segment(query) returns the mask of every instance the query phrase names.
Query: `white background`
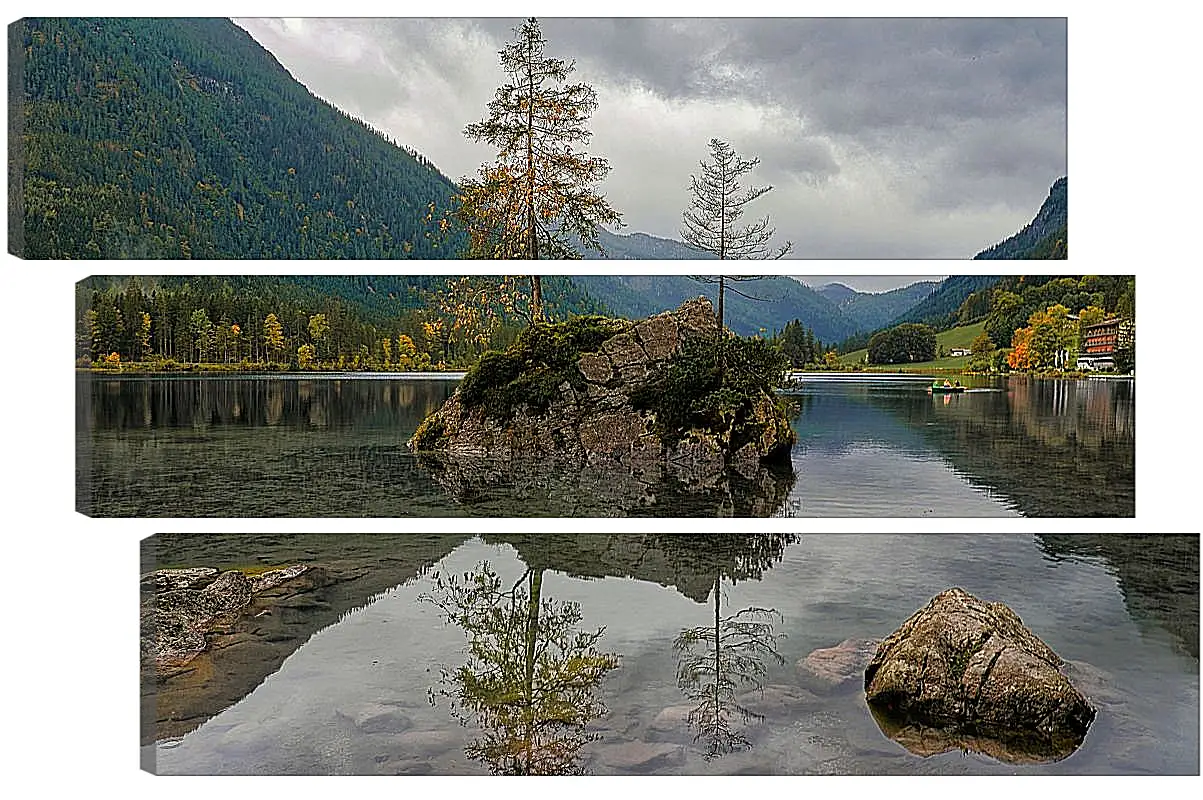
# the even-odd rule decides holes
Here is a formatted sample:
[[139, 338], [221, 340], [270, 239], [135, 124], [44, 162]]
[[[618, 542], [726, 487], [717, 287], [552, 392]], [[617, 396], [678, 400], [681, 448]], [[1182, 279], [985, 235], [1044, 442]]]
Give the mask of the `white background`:
[[[453, 531], [728, 531], [863, 532], [871, 531], [1198, 532], [1197, 382], [1201, 213], [1199, 164], [1197, 11], [1179, 3], [984, 2], [972, 5], [976, 16], [1069, 16], [1069, 171], [1073, 200], [1071, 261], [1011, 266], [1010, 272], [1137, 274], [1140, 401], [1137, 410], [1137, 517], [1133, 520], [650, 520], [88, 520], [74, 513], [73, 284], [89, 274], [301, 273], [464, 272], [445, 263], [221, 262], [24, 262], [5, 256], [0, 324], [10, 353], [37, 351], [36, 360], [8, 359], [4, 390], [3, 492], [8, 514], [4, 654], [6, 784], [22, 796], [116, 791], [133, 797], [274, 794], [315, 798], [345, 787], [312, 780], [265, 784], [247, 779], [157, 779], [138, 772], [138, 541], [158, 531]], [[157, 5], [105, 4], [104, 14], [356, 15], [473, 14], [720, 16], [726, 14], [899, 15], [898, 3], [872, 2], [790, 4], [755, 1], [732, 5], [621, 1], [570, 7], [540, 0], [492, 5], [462, 2], [322, 5], [304, 0], [259, 0], [249, 4]], [[495, 795], [666, 791], [664, 785], [643, 781], [524, 782], [410, 778], [361, 788], [392, 793], [468, 791]], [[787, 271], [796, 274], [954, 274], [974, 271], [970, 261], [791, 261]], [[929, 780], [811, 779], [804, 783], [760, 782], [761, 790], [916, 794], [933, 790]], [[1082, 777], [1073, 785], [1046, 780], [1021, 784], [1024, 792], [1105, 791], [1116, 783]], [[101, 12], [80, 3], [23, 4], [22, 13], [75, 16]], [[907, 15], [958, 16], [968, 12], [965, 2], [912, 2]], [[941, 787], [996, 794], [1021, 785], [973, 778]], [[637, 271], [693, 273], [686, 263], [659, 263]], [[680, 779], [671, 791], [705, 790], [699, 779]], [[727, 782], [722, 790], [746, 791]]]

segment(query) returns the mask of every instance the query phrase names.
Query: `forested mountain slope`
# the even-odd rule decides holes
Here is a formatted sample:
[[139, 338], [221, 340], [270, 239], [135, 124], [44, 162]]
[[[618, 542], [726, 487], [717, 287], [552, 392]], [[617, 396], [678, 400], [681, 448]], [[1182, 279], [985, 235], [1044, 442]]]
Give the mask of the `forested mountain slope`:
[[1016, 234], [976, 255], [975, 259], [1067, 259], [1067, 177], [1061, 177], [1053, 184], [1047, 197], [1032, 221]]
[[459, 243], [426, 236], [429, 203], [445, 209], [454, 185], [424, 158], [401, 147], [309, 93], [258, 43], [227, 19], [107, 18], [91, 19], [25, 19], [12, 24], [9, 31], [10, 74], [20, 85], [10, 87], [10, 206], [10, 243], [10, 251], [29, 258], [362, 258], [439, 257]]
[[981, 291], [993, 285], [1001, 279], [997, 276], [974, 276], [962, 275], [948, 277], [937, 286], [933, 292], [891, 322], [890, 326], [910, 322], [924, 323], [939, 330], [961, 323], [970, 322], [971, 318], [962, 319], [958, 316], [960, 312], [970, 310], [965, 308], [966, 301], [972, 294], [982, 298], [983, 304], [981, 308], [973, 310], [976, 316], [983, 316], [988, 310], [989, 292]]
[[828, 284], [818, 289], [818, 293], [835, 303], [841, 312], [862, 332], [874, 331], [884, 326], [932, 294], [940, 283], [933, 281], [924, 281], [880, 293], [859, 292], [841, 284]]
[[[747, 335], [781, 330], [790, 321], [798, 319], [821, 340], [830, 342], [845, 338], [856, 331], [856, 325], [841, 313], [834, 304], [808, 287], [789, 277], [774, 276], [729, 284], [725, 297], [725, 323], [736, 333]], [[684, 276], [646, 276], [589, 275], [575, 276], [572, 280], [583, 287], [591, 297], [621, 316], [640, 318], [676, 307], [686, 299], [702, 295], [716, 301], [717, 286]]]

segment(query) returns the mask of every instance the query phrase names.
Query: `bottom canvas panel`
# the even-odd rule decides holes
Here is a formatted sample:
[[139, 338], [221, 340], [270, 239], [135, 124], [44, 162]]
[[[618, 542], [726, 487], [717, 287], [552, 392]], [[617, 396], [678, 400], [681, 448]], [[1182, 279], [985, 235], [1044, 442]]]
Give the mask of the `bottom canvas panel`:
[[1199, 770], [1199, 535], [1035, 535], [1013, 534], [724, 534], [246, 535], [159, 534], [141, 543], [142, 765], [157, 774], [769, 774], [1197, 774]]

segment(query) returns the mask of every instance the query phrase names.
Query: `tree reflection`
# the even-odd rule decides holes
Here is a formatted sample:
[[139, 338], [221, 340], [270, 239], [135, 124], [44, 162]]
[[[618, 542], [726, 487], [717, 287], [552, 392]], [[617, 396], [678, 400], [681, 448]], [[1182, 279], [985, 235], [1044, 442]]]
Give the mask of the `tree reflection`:
[[705, 760], [750, 747], [751, 743], [743, 731], [746, 726], [764, 718], [741, 703], [741, 693], [760, 689], [770, 661], [784, 666], [785, 660], [777, 649], [777, 641], [784, 636], [774, 632], [774, 623], [781, 620], [781, 614], [772, 608], [750, 607], [722, 617], [722, 579], [726, 574], [733, 582], [742, 578], [759, 579], [763, 571], [781, 559], [785, 547], [795, 539], [792, 534], [763, 534], [759, 535], [715, 537], [727, 539], [726, 546], [714, 548], [732, 557], [715, 573], [711, 591], [714, 610], [713, 624], [682, 630], [673, 643], [678, 656], [677, 682], [680, 688], [695, 705], [688, 714], [688, 725], [696, 731], [694, 741], [706, 743]]
[[421, 597], [441, 609], [446, 621], [462, 628], [467, 636], [467, 661], [453, 670], [442, 669], [440, 682], [429, 690], [432, 704], [440, 697], [447, 698], [452, 715], [465, 725], [472, 721], [482, 733], [465, 748], [468, 756], [485, 764], [493, 774], [579, 774], [582, 770], [580, 749], [599, 736], [586, 730], [587, 725], [607, 711], [595, 692], [606, 674], [619, 666], [619, 656], [597, 648], [605, 629], [578, 630], [582, 617], [578, 604], [541, 598], [543, 570], [529, 569], [508, 591], [490, 565], [482, 562], [475, 570], [456, 576], [434, 575], [434, 591]]

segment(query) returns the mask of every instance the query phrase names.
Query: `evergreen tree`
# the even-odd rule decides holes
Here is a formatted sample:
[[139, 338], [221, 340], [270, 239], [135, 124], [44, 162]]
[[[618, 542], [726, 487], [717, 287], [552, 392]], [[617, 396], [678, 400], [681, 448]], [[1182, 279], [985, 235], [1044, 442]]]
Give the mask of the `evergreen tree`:
[[[572, 237], [600, 252], [597, 226], [620, 223], [620, 216], [594, 188], [611, 170], [606, 159], [586, 155], [577, 149], [592, 137], [585, 123], [597, 106], [596, 92], [585, 83], [565, 84], [576, 64], [544, 56], [545, 40], [536, 19], [532, 18], [515, 30], [516, 38], [500, 51], [501, 67], [510, 79], [498, 89], [485, 120], [466, 126], [466, 137], [493, 146], [499, 151], [493, 163], [482, 165], [476, 178], [461, 179], [460, 205], [455, 215], [468, 231], [470, 256], [501, 259], [579, 258]], [[543, 311], [541, 278], [531, 277], [532, 321], [541, 320]]]

